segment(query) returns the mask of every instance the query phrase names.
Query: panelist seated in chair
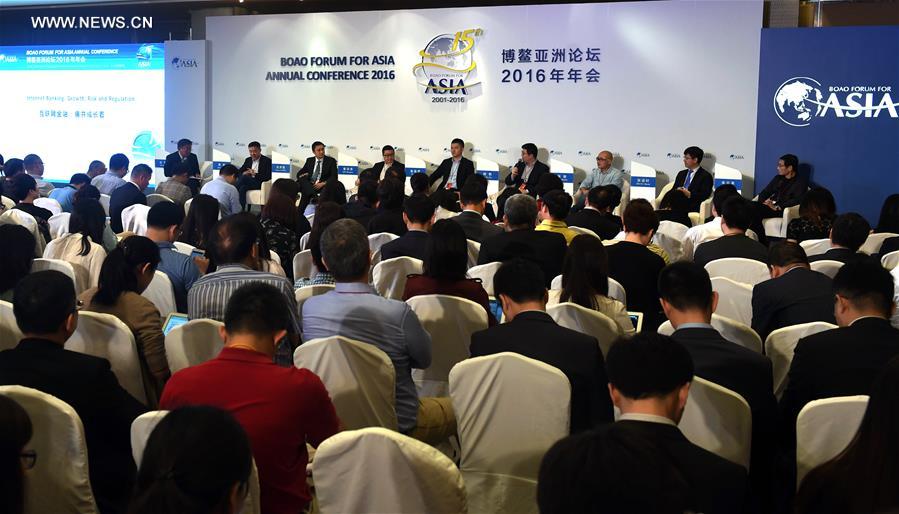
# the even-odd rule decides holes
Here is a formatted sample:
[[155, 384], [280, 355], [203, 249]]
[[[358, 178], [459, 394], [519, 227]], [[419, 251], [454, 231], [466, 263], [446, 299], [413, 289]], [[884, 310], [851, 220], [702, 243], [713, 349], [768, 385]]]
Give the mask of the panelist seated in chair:
[[681, 191], [689, 198], [689, 208], [690, 212], [698, 212], [701, 204], [704, 201], [711, 195], [713, 186], [713, 179], [710, 173], [699, 165], [704, 157], [703, 150], [695, 146], [690, 146], [684, 150], [683, 159], [685, 169], [680, 171], [676, 176], [673, 188]]
[[825, 260], [832, 260], [842, 262], [844, 264], [872, 258], [866, 254], [859, 252], [859, 248], [864, 244], [871, 232], [871, 228], [867, 221], [857, 213], [852, 212], [839, 215], [834, 221], [830, 233], [831, 248], [822, 254], [809, 257], [810, 262]]
[[505, 179], [504, 183], [506, 187], [497, 198], [498, 215], [502, 216], [504, 212], [505, 202], [512, 196], [516, 194], [528, 194], [533, 197], [538, 197], [537, 188], [542, 176], [551, 172], [549, 167], [537, 159], [538, 149], [534, 143], [525, 143], [521, 148], [520, 160], [510, 167], [510, 173]]
[[382, 149], [382, 161], [374, 164], [371, 169], [376, 181], [382, 181], [386, 176], [386, 170], [393, 168], [405, 174], [405, 167], [404, 163], [395, 160], [395, 149], [390, 145], [385, 145]]
[[797, 156], [790, 154], [785, 154], [778, 159], [777, 166], [777, 173], [768, 184], [758, 195], [756, 206], [757, 217], [764, 218], [778, 217], [782, 216], [782, 210], [799, 204], [808, 189], [808, 180], [799, 174], [799, 162]]
[[463, 157], [464, 141], [458, 138], [452, 140], [450, 147], [451, 157], [443, 160], [436, 170], [431, 174], [429, 180], [432, 185], [439, 180], [438, 190], [459, 190], [468, 178], [475, 173], [473, 161]]
[[272, 177], [272, 159], [262, 154], [261, 145], [258, 141], [253, 141], [248, 144], [249, 157], [248, 155], [240, 169], [241, 173], [236, 185], [240, 195], [240, 201], [241, 205], [246, 205], [246, 192], [252, 190], [259, 190], [263, 182], [270, 181]]
[[325, 144], [319, 141], [315, 141], [312, 145], [313, 156], [306, 159], [302, 168], [298, 171], [297, 178], [302, 196], [300, 207], [300, 212], [304, 212], [306, 208], [314, 197], [318, 195], [320, 191], [328, 182], [337, 180], [337, 161], [332, 157], [325, 155]]
[[179, 163], [183, 163], [188, 168], [189, 186], [194, 196], [199, 193], [201, 175], [197, 156], [192, 151], [192, 141], [188, 139], [184, 138], [178, 141], [177, 146], [177, 151], [167, 155], [164, 166], [164, 174], [167, 178], [173, 176], [174, 169]]
[[752, 207], [749, 201], [738, 194], [727, 199], [724, 203], [720, 220], [722, 236], [699, 245], [694, 254], [694, 262], [703, 267], [711, 261], [726, 258], [742, 258], [754, 260], [767, 264], [768, 252], [765, 246], [749, 237], [746, 234], [752, 220]]

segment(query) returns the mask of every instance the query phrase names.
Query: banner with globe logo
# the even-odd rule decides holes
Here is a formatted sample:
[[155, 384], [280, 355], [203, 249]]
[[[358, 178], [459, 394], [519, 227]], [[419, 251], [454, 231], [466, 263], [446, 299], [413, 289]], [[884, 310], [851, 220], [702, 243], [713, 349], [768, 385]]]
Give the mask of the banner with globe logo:
[[821, 112], [823, 96], [820, 83], [813, 79], [806, 77], [796, 77], [788, 80], [781, 85], [775, 93], [774, 104], [778, 117], [785, 123], [794, 126], [806, 126], [810, 124], [812, 118]]
[[476, 28], [460, 31], [453, 34], [441, 34], [431, 39], [419, 53], [422, 62], [413, 66], [413, 73], [422, 87], [426, 95], [431, 94], [441, 95], [445, 94], [468, 95], [473, 88], [480, 85], [477, 72], [477, 64], [474, 57], [474, 52], [478, 39], [483, 35], [483, 29]]

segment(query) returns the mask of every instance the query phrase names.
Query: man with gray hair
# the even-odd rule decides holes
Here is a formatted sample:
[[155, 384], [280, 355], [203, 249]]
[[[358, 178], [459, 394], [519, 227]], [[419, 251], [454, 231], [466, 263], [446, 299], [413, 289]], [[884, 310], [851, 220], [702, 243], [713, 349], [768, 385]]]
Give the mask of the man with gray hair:
[[505, 232], [491, 237], [483, 241], [479, 254], [478, 265], [493, 262], [502, 262], [518, 257], [534, 261], [543, 271], [546, 284], [548, 288], [553, 278], [560, 274], [562, 265], [567, 248], [565, 237], [558, 233], [545, 231], [535, 231], [537, 216], [537, 201], [529, 195], [514, 195], [506, 201], [504, 215]]
[[419, 398], [411, 376], [411, 368], [424, 369], [431, 364], [431, 339], [408, 304], [379, 296], [368, 283], [371, 255], [365, 228], [354, 219], [342, 219], [331, 224], [323, 233], [320, 242], [323, 262], [333, 275], [336, 283], [333, 291], [310, 298], [302, 305], [303, 341], [334, 336], [341, 336], [373, 345], [387, 354], [393, 364], [396, 376], [395, 384], [396, 412], [400, 432], [431, 444], [439, 443], [455, 433], [456, 427], [453, 409], [449, 398]]

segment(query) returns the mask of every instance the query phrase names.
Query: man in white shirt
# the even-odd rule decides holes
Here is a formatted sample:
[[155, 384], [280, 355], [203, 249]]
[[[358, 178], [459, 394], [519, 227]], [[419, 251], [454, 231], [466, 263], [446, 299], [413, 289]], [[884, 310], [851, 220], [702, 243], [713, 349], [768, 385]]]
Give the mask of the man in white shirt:
[[227, 164], [220, 169], [218, 177], [204, 185], [201, 190], [201, 194], [205, 194], [214, 197], [219, 201], [222, 219], [226, 217], [239, 212], [242, 210], [239, 200], [239, 194], [235, 185], [240, 173], [236, 166], [231, 164]]
[[30, 154], [25, 157], [23, 161], [26, 172], [36, 180], [38, 191], [41, 197], [48, 197], [50, 192], [55, 188], [50, 182], [43, 180], [44, 164], [41, 158], [35, 154]]
[[111, 156], [109, 162], [109, 168], [105, 173], [92, 177], [91, 184], [99, 190], [101, 194], [111, 195], [116, 189], [126, 184], [126, 181], [122, 178], [128, 173], [129, 165], [129, 158], [120, 152]]

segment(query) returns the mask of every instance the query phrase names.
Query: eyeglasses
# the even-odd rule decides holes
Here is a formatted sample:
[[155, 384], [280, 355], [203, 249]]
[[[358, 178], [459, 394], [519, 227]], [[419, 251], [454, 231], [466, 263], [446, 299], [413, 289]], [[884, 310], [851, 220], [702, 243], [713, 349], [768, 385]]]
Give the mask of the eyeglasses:
[[602, 157], [597, 157], [596, 160], [599, 161], [609, 161], [610, 159]]
[[34, 450], [27, 450], [20, 453], [20, 458], [22, 465], [24, 469], [31, 469], [35, 466], [37, 459], [37, 452]]

